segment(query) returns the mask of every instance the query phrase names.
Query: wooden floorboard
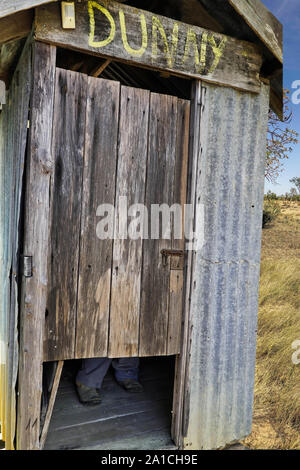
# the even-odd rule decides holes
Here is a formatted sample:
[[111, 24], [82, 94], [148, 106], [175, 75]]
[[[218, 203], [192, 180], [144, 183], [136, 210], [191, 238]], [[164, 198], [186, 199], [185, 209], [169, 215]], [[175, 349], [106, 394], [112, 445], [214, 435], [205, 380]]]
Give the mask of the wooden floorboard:
[[63, 449], [91, 449], [95, 450], [134, 449], [156, 449], [167, 448], [174, 446], [170, 436], [173, 380], [173, 360], [169, 358], [156, 360], [148, 359], [142, 360], [140, 370], [140, 380], [144, 387], [144, 393], [130, 394], [126, 392], [115, 382], [111, 369], [103, 382], [102, 391], [102, 403], [95, 407], [88, 407], [81, 404], [78, 400], [74, 385], [74, 372], [65, 370], [58, 392], [47, 439], [45, 445], [44, 450]]

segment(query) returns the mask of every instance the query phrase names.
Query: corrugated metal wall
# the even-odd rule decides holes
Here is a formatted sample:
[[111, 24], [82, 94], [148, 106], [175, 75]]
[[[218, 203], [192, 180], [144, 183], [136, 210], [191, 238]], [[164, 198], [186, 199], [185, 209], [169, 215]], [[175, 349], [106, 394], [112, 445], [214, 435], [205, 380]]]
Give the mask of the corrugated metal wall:
[[1, 287], [0, 306], [0, 418], [2, 438], [6, 443], [6, 449], [13, 449], [14, 443], [16, 412], [16, 400], [15, 389], [18, 367], [18, 279], [20, 210], [24, 163], [26, 144], [31, 76], [31, 49], [29, 45], [25, 48], [13, 78], [8, 95], [7, 103], [3, 108], [0, 117], [0, 283]]
[[7, 195], [6, 181], [11, 179], [11, 170], [5, 162], [6, 126], [5, 111], [3, 110], [0, 116], [0, 283], [1, 287], [0, 306], [0, 420], [3, 439], [5, 435], [5, 410], [6, 406], [5, 401], [6, 394], [5, 390], [6, 384], [6, 380], [7, 346], [8, 327], [7, 326], [7, 313], [9, 309], [10, 288], [9, 281], [11, 258], [11, 253], [8, 246], [9, 232], [9, 218], [8, 213], [11, 205], [10, 198], [10, 191]]
[[198, 84], [199, 122], [195, 125], [200, 127], [198, 142], [194, 143], [196, 181], [192, 197], [196, 202], [204, 205], [204, 247], [193, 254], [190, 290], [189, 344], [184, 409], [184, 447], [188, 449], [215, 449], [248, 435], [251, 431], [255, 364], [261, 234], [267, 123], [269, 104], [269, 87], [263, 84], [260, 95], [239, 92], [229, 88]]

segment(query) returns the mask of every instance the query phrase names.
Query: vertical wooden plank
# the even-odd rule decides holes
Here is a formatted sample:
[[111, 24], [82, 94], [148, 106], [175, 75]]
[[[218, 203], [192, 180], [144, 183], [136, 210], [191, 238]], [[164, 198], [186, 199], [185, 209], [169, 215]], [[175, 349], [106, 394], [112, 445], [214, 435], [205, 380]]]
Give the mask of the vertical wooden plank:
[[[11, 111], [9, 122], [10, 131], [7, 136], [10, 140], [10, 145], [7, 151], [7, 159], [14, 165], [12, 192], [14, 196], [11, 215], [11, 233], [10, 237], [12, 245], [12, 267], [10, 309], [7, 366], [7, 393], [6, 406], [7, 410], [6, 423], [6, 449], [10, 450], [14, 448], [15, 427], [16, 415], [16, 401], [15, 388], [17, 380], [18, 360], [18, 316], [19, 312], [18, 297], [19, 281], [21, 273], [19, 272], [21, 213], [21, 200], [23, 188], [23, 177], [27, 138], [28, 131], [27, 127], [29, 111], [29, 105], [31, 90], [32, 68], [32, 38], [29, 37], [23, 51], [13, 78], [10, 91], [9, 104]], [[4, 422], [2, 426], [4, 429]]]
[[[172, 438], [177, 446], [182, 447], [183, 425], [183, 402], [185, 387], [185, 382], [186, 364], [188, 351], [190, 300], [191, 280], [194, 258], [194, 253], [190, 249], [187, 254], [184, 272], [183, 305], [184, 310], [183, 313], [184, 322], [183, 331], [181, 337], [181, 342], [180, 355], [176, 358], [173, 400], [173, 412], [171, 432]], [[187, 203], [191, 204], [193, 208], [192, 212], [193, 214], [196, 202], [195, 197], [196, 185], [198, 166], [197, 167], [198, 160], [197, 156], [200, 151], [199, 144], [200, 140], [201, 106], [201, 82], [195, 81], [192, 88], [190, 107], [189, 140], [188, 160], [187, 193]]]
[[[184, 206], [186, 203], [188, 155], [189, 127], [190, 101], [184, 100], [178, 100], [177, 119], [177, 143], [176, 164], [173, 197], [174, 203], [180, 203], [182, 210], [182, 239], [176, 239], [172, 232], [172, 249], [184, 251], [185, 247], [184, 230]], [[171, 262], [170, 283], [169, 314], [168, 321], [168, 338], [167, 355], [180, 354], [181, 333], [183, 316], [183, 288], [184, 274], [183, 269], [172, 269], [172, 264]]]
[[76, 335], [76, 347], [75, 358], [107, 356], [108, 341], [109, 309], [111, 278], [112, 254], [112, 239], [99, 239], [96, 232], [97, 224], [101, 219], [97, 215], [97, 207], [102, 204], [115, 204], [115, 183], [117, 151], [120, 84], [116, 82], [89, 77], [88, 82], [89, 93], [87, 108], [85, 156], [83, 186], [83, 196], [81, 234], [78, 305]]
[[[161, 239], [161, 232], [158, 239], [152, 239], [144, 240], [143, 257], [142, 299], [141, 306], [139, 356], [165, 355], [167, 351], [168, 309], [169, 298], [170, 268], [169, 260], [165, 266], [161, 254], [161, 249], [170, 249], [172, 244], [171, 239]], [[173, 192], [175, 173], [176, 150], [177, 102], [177, 98], [169, 96], [152, 93], [150, 101], [149, 136], [149, 144], [147, 170], [147, 178], [145, 204], [150, 216], [152, 204], [166, 204], [170, 206], [174, 203]]]
[[[114, 240], [113, 257], [113, 266], [111, 296], [109, 357], [129, 357], [138, 355], [140, 303], [140, 297], [141, 283], [143, 234], [140, 238], [133, 240], [128, 232], [128, 238], [122, 239], [118, 238]], [[119, 227], [121, 219], [125, 215], [121, 208], [120, 198], [128, 198], [126, 203], [128, 208], [134, 204], [144, 204], [148, 137], [149, 102], [150, 92], [143, 90], [126, 87], [121, 87], [121, 94], [117, 180], [116, 191], [116, 207], [120, 206], [121, 211], [117, 211], [115, 221], [115, 232]], [[138, 217], [143, 217], [143, 213], [132, 214], [133, 218], [131, 222]], [[125, 218], [126, 228], [130, 233], [130, 227]], [[143, 231], [143, 223], [137, 229]]]
[[82, 183], [87, 93], [87, 76], [78, 73], [56, 68], [56, 74], [52, 149], [54, 165], [54, 172], [51, 188], [51, 230], [50, 239], [51, 243], [49, 261], [49, 284], [45, 327], [44, 360], [49, 361], [70, 359], [74, 357], [76, 317], [78, 272], [80, 229]]
[[183, 291], [183, 270], [179, 270], [170, 269], [170, 282], [169, 305], [168, 328], [168, 334], [167, 355], [178, 354], [180, 353], [180, 341], [182, 322]]
[[33, 88], [31, 103], [30, 136], [27, 171], [27, 183], [25, 201], [24, 254], [33, 256], [33, 276], [29, 278], [23, 278], [21, 297], [20, 326], [20, 354], [18, 411], [17, 449], [39, 449], [40, 421], [40, 408], [42, 384], [43, 336], [47, 291], [48, 232], [49, 226], [49, 197], [50, 177], [53, 165], [51, 151], [51, 144], [56, 48], [45, 44], [35, 43], [34, 48]]

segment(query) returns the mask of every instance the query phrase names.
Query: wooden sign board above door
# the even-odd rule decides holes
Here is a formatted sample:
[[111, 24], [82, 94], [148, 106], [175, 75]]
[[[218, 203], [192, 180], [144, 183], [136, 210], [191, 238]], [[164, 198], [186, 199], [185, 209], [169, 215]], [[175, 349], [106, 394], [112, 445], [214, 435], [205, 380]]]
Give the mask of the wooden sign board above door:
[[252, 92], [259, 92], [260, 88], [259, 74], [262, 63], [262, 57], [255, 45], [213, 32], [115, 2], [106, 0], [98, 0], [76, 4], [76, 30], [63, 30], [61, 20], [61, 11], [58, 4], [54, 4], [38, 7], [36, 16], [35, 35], [36, 40], [117, 60], [135, 64], [156, 70], [163, 70], [178, 75], [197, 78], [208, 82]]

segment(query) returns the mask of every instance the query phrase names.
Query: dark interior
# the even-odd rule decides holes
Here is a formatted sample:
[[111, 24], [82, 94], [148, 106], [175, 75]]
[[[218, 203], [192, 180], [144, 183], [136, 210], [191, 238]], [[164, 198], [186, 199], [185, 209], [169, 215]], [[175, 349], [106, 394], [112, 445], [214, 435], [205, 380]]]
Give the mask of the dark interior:
[[[140, 364], [140, 375], [139, 379], [145, 390], [141, 393], [131, 394], [122, 389], [117, 383], [114, 378], [112, 366], [109, 370], [105, 378], [101, 389], [102, 403], [96, 406], [86, 406], [79, 402], [75, 386], [75, 377], [81, 361], [77, 360], [65, 361], [47, 438], [44, 450], [65, 450], [69, 449], [92, 450], [167, 449], [175, 447], [171, 439], [172, 399], [173, 393], [175, 356], [169, 357], [160, 357], [142, 358]], [[48, 373], [48, 385], [50, 387], [52, 363], [44, 363], [44, 378]], [[46, 391], [47, 383], [44, 379], [44, 396]]]
[[[190, 99], [191, 93], [191, 86], [192, 80], [171, 75], [164, 72], [158, 72], [115, 61], [111, 61], [101, 73], [98, 78], [101, 78], [118, 81], [123, 85], [138, 88], [146, 89], [152, 92], [176, 96], [182, 99]], [[93, 56], [68, 49], [61, 48], [57, 48], [57, 67], [75, 71], [92, 76], [98, 76], [97, 71], [102, 64], [105, 64], [106, 59]]]

